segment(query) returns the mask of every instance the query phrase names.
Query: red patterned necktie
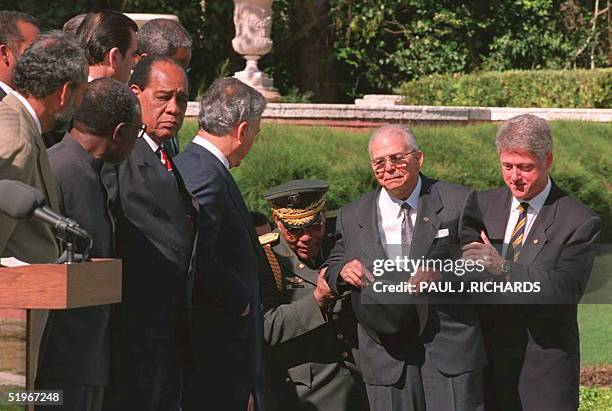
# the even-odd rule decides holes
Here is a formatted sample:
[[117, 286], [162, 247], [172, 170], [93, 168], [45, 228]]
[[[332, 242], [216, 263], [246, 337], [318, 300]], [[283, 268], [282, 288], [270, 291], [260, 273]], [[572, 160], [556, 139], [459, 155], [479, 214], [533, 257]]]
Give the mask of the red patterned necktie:
[[170, 172], [173, 172], [173, 168], [172, 163], [163, 145], [162, 145], [158, 148], [157, 152], [160, 159], [165, 168]]

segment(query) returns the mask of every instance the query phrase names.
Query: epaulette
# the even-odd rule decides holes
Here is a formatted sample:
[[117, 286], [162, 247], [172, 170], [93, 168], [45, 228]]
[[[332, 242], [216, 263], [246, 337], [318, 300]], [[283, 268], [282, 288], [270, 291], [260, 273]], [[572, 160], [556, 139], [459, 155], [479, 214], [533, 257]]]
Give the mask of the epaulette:
[[273, 246], [278, 244], [280, 239], [280, 234], [278, 233], [270, 232], [272, 233], [267, 233], [262, 235], [258, 237], [259, 239], [260, 245], [264, 246], [269, 244]]

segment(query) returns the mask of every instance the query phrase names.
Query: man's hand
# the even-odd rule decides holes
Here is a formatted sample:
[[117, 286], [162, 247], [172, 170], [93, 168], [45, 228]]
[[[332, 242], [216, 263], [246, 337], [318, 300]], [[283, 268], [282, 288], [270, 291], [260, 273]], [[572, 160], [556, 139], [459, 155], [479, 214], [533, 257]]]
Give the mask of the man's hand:
[[340, 275], [345, 282], [353, 286], [358, 288], [362, 288], [366, 286], [370, 283], [374, 281], [374, 276], [360, 261], [356, 260], [352, 260], [345, 264], [340, 272]]
[[317, 302], [320, 307], [324, 307], [328, 302], [335, 300], [335, 296], [324, 278], [327, 267], [326, 267], [319, 271], [317, 282], [317, 286], [314, 292], [314, 296]]
[[420, 292], [421, 283], [426, 283], [428, 284], [435, 281], [439, 281], [442, 279], [442, 275], [439, 272], [431, 270], [423, 270], [419, 269], [415, 274], [415, 275], [410, 278], [409, 283], [410, 284], [414, 285], [415, 289], [408, 294], [414, 295], [418, 295]]
[[463, 246], [461, 258], [465, 260], [474, 260], [472, 261], [480, 260], [485, 269], [490, 273], [497, 276], [502, 274], [501, 266], [504, 260], [498, 252], [492, 245], [485, 233], [482, 230], [481, 235], [482, 243], [478, 243], [474, 242]]

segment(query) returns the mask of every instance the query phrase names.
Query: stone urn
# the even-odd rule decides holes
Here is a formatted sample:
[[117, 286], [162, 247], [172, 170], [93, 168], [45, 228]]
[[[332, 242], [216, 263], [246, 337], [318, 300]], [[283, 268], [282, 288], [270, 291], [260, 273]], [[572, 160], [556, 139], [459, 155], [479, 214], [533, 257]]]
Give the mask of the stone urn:
[[234, 77], [251, 86], [263, 94], [268, 101], [276, 101], [281, 97], [277, 89], [273, 87], [273, 79], [258, 69], [257, 61], [271, 50], [273, 43], [270, 37], [272, 22], [272, 6], [273, 0], [234, 0], [235, 7], [234, 14], [235, 36], [232, 41], [232, 45], [235, 51], [244, 57], [246, 61], [246, 66], [244, 70], [235, 73]]

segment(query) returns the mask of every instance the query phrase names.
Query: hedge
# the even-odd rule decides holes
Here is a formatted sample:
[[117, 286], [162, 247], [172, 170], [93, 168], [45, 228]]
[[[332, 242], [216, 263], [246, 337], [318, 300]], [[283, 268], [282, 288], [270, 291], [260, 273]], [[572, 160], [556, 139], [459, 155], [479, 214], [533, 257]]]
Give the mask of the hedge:
[[612, 68], [591, 70], [550, 70], [487, 72], [465, 75], [460, 74], [440, 75], [431, 75], [418, 80], [405, 83], [398, 88], [397, 92], [405, 97], [405, 104], [418, 105], [469, 106], [500, 107], [521, 107], [608, 108], [612, 107]]
[[[307, 178], [319, 178], [327, 180], [330, 184], [328, 199], [329, 208], [335, 209], [347, 204], [376, 187], [369, 165], [367, 150], [368, 132], [343, 130], [324, 127], [285, 126], [264, 124], [252, 150], [240, 166], [232, 170], [249, 207], [269, 214], [269, 209], [261, 194], [269, 188], [292, 179]], [[590, 207], [603, 218], [607, 238], [612, 241], [612, 185], [609, 180], [612, 170], [612, 125], [581, 122], [552, 122], [554, 140], [554, 160], [551, 175], [561, 187]], [[432, 177], [462, 184], [481, 190], [497, 187], [502, 184], [494, 140], [497, 125], [490, 124], [454, 127], [414, 126], [419, 147], [425, 154], [423, 172]], [[195, 123], [189, 122], [181, 132], [182, 148], [195, 133]]]

